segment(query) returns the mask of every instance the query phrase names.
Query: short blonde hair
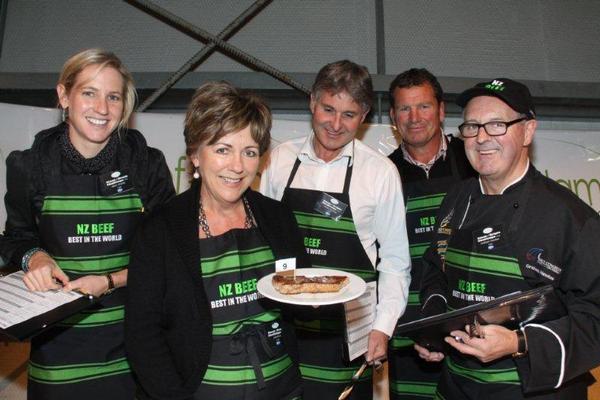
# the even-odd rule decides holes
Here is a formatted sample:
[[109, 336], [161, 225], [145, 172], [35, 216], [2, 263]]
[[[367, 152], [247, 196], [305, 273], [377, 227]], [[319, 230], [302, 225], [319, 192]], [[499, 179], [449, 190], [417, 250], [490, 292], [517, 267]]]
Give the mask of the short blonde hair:
[[186, 147], [186, 154], [190, 156], [195, 153], [199, 146], [203, 143], [211, 145], [227, 134], [239, 131], [249, 126], [252, 138], [258, 144], [261, 155], [268, 150], [270, 143], [270, 131], [272, 123], [271, 111], [263, 99], [253, 94], [240, 91], [229, 83], [224, 81], [205, 83], [197, 89], [188, 108], [185, 119], [185, 128], [184, 132]]
[[98, 48], [92, 48], [80, 52], [69, 58], [65, 63], [63, 67], [59, 78], [58, 83], [64, 86], [67, 94], [69, 94], [82, 70], [91, 65], [98, 65], [100, 70], [106, 67], [111, 67], [118, 71], [121, 75], [123, 80], [123, 113], [118, 124], [119, 131], [125, 128], [135, 106], [137, 96], [132, 76], [120, 60], [114, 53]]

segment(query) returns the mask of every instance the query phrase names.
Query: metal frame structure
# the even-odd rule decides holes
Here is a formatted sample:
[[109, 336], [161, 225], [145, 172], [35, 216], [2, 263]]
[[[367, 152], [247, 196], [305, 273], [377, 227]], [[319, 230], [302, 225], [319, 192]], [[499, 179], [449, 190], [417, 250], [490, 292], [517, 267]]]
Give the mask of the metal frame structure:
[[[196, 87], [208, 80], [227, 80], [237, 86], [255, 91], [267, 99], [274, 113], [301, 114], [308, 113], [307, 95], [316, 73], [287, 73], [280, 71], [227, 42], [225, 42], [267, 6], [273, 0], [258, 0], [247, 9], [216, 36], [194, 25], [147, 0], [124, 0], [129, 4], [175, 27], [186, 34], [206, 44], [203, 48], [174, 73], [133, 73], [142, 103], [137, 111], [178, 112], [184, 111]], [[536, 109], [540, 118], [600, 122], [600, 83], [576, 82], [524, 81], [531, 89], [536, 102]], [[54, 107], [56, 103], [55, 89], [56, 75], [49, 73], [0, 73], [0, 102], [49, 107]], [[395, 76], [386, 72], [385, 39], [383, 0], [373, 0], [375, 9], [377, 70], [373, 77], [374, 88], [376, 92], [376, 104], [370, 116], [370, 122], [381, 122], [388, 113], [389, 105], [387, 92], [389, 83]], [[219, 51], [258, 72], [190, 72], [215, 51]], [[445, 89], [446, 111], [448, 116], [460, 116], [460, 109], [453, 102], [459, 92], [477, 82], [480, 79], [440, 77], [440, 82]], [[0, 0], [0, 52], [7, 4], [8, 0]]]

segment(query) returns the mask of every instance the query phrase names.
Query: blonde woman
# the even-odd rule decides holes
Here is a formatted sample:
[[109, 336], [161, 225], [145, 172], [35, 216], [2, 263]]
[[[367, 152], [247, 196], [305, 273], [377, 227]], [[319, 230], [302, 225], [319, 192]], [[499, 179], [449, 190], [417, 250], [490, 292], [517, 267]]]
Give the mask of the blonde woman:
[[78, 290], [101, 298], [97, 305], [71, 317], [32, 339], [28, 386], [28, 399], [131, 399], [134, 394], [134, 385], [124, 350], [123, 329], [125, 288], [127, 284], [130, 239], [142, 215], [174, 195], [173, 184], [162, 152], [146, 146], [146, 141], [138, 131], [125, 128], [134, 107], [135, 91], [131, 75], [113, 53], [98, 49], [89, 49], [76, 54], [65, 63], [57, 85], [57, 94], [64, 122], [37, 134], [31, 149], [14, 152], [7, 158], [6, 231], [0, 242], [0, 254], [14, 264], [20, 265], [26, 273], [23, 281], [31, 291], [64, 290]]

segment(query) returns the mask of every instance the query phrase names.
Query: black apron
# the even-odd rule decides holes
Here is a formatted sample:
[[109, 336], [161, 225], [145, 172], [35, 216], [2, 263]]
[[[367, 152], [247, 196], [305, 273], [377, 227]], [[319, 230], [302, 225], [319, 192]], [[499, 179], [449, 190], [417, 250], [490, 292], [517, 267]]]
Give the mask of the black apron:
[[200, 240], [201, 266], [204, 286], [211, 309], [213, 323], [212, 348], [208, 368], [193, 399], [237, 400], [241, 399], [264, 400], [301, 398], [301, 381], [298, 369], [289, 353], [290, 348], [294, 348], [292, 326], [286, 325], [276, 304], [259, 296], [255, 286], [258, 280], [274, 271], [274, 259], [272, 251], [257, 228], [247, 229], [233, 229], [221, 235]]
[[[443, 177], [413, 181], [403, 182], [403, 190], [406, 207], [406, 220], [407, 232], [410, 245], [411, 267], [411, 281], [407, 306], [405, 312], [399, 320], [398, 324], [406, 323], [421, 318], [420, 312], [421, 306], [419, 295], [423, 275], [422, 260], [423, 255], [433, 239], [437, 213], [446, 194], [451, 187], [462, 180], [453, 153], [449, 147], [447, 153], [450, 168], [447, 175]], [[413, 348], [414, 342], [409, 338], [395, 334], [390, 341], [389, 352], [389, 361], [390, 399], [404, 400], [430, 398], [434, 396], [441, 369], [440, 363], [430, 363], [421, 359]]]
[[[448, 281], [448, 308], [452, 310], [459, 309], [472, 304], [490, 300], [508, 293], [532, 288], [528, 281], [530, 272], [520, 267], [513, 241], [520, 223], [526, 223], [522, 218], [531, 189], [530, 180], [526, 180], [523, 187], [504, 195], [494, 196], [471, 196], [465, 201], [466, 194], [459, 197], [451, 223], [452, 231], [445, 250], [442, 250], [445, 271]], [[509, 356], [484, 365], [473, 357], [463, 355], [452, 349], [445, 359], [442, 375], [437, 389], [439, 398], [450, 399], [462, 398], [475, 399], [518, 399], [523, 398], [519, 377], [514, 360]]]
[[[313, 267], [336, 269], [350, 272], [362, 277], [367, 282], [376, 280], [377, 274], [358, 237], [352, 215], [349, 194], [349, 189], [352, 173], [352, 167], [348, 166], [342, 193], [326, 193], [348, 205], [341, 218], [337, 221], [316, 211], [315, 206], [324, 192], [290, 187], [296, 173], [301, 164], [300, 160], [296, 159], [281, 200], [293, 210], [295, 216]], [[350, 381], [352, 376], [362, 363], [360, 358], [348, 363], [345, 336], [345, 317], [343, 305], [313, 307], [299, 307], [296, 311], [296, 331], [300, 352], [300, 369], [304, 383], [304, 399], [336, 399]], [[350, 399], [372, 399], [372, 376], [370, 368], [355, 386]]]
[[[135, 387], [125, 355], [123, 329], [125, 288], [120, 288], [109, 295], [103, 296], [97, 304], [67, 319], [32, 339], [29, 369], [28, 399], [118, 399], [129, 400], [134, 397]], [[131, 191], [124, 194], [113, 194], [108, 192], [103, 178], [96, 175], [63, 175], [50, 172], [46, 178], [47, 185], [39, 225], [42, 246], [56, 261], [61, 268], [72, 280], [85, 275], [100, 275], [127, 269], [129, 262], [129, 244], [143, 209], [142, 203], [137, 193]]]

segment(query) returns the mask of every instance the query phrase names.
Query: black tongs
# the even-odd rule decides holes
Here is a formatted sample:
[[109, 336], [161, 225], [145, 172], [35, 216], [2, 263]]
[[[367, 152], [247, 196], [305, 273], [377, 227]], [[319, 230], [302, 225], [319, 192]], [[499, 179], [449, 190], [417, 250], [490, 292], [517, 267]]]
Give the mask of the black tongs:
[[[354, 386], [358, 381], [365, 371], [369, 365], [369, 361], [364, 361], [360, 368], [355, 372], [351, 378], [350, 384], [345, 387], [338, 398], [338, 400], [344, 400], [349, 396], [352, 391]], [[382, 358], [372, 362], [372, 366], [373, 366], [375, 370], [379, 370], [386, 358]]]

